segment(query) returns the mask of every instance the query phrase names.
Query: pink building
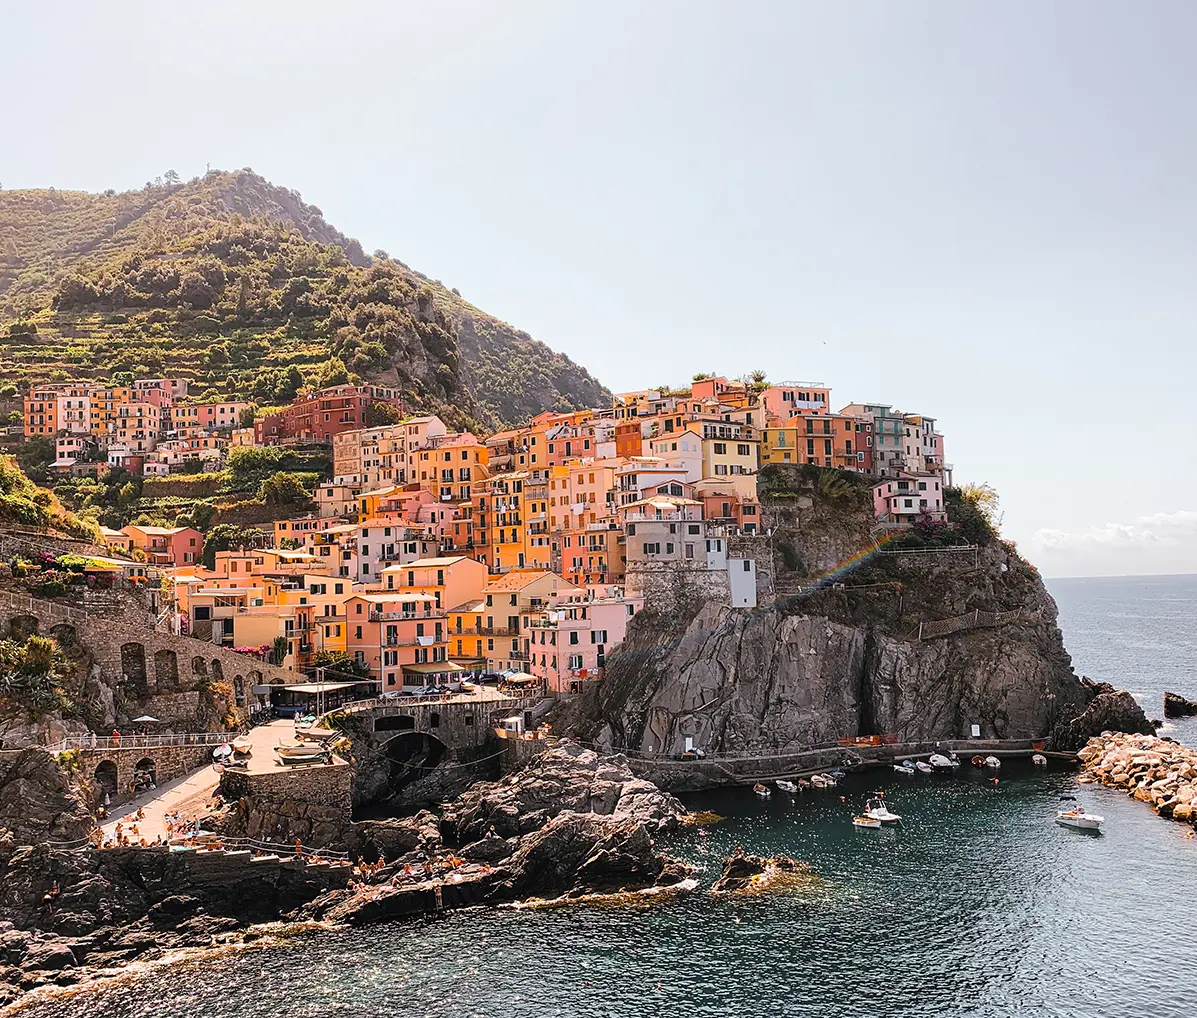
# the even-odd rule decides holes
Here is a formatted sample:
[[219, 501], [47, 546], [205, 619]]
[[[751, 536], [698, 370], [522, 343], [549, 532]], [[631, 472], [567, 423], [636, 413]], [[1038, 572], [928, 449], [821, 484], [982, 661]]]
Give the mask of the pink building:
[[597, 680], [602, 676], [608, 654], [624, 641], [631, 618], [643, 607], [643, 599], [619, 596], [585, 601], [563, 601], [543, 611], [526, 611], [521, 614], [521, 634], [524, 638], [528, 672], [545, 680], [547, 692], [556, 696], [580, 693], [585, 682]]
[[150, 564], [175, 566], [190, 565], [200, 562], [203, 544], [202, 532], [190, 527], [169, 528], [129, 524], [121, 530], [130, 539], [133, 549], [144, 551]]
[[935, 520], [947, 520], [943, 497], [942, 478], [937, 474], [917, 474], [901, 473], [897, 477], [884, 479], [873, 486], [875, 514], [877, 518], [899, 523], [914, 523], [924, 512]]
[[821, 383], [807, 383], [797, 382], [771, 386], [760, 394], [757, 405], [764, 411], [764, 420], [759, 422], [757, 426], [763, 426], [806, 414], [825, 414], [829, 412], [830, 404], [830, 388]]

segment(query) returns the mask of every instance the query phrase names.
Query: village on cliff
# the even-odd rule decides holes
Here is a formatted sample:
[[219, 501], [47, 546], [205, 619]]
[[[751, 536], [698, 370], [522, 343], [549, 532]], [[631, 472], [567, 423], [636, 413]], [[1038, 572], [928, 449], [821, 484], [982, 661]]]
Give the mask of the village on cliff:
[[[24, 437], [54, 440], [53, 474], [73, 478], [120, 468], [149, 478], [223, 466], [230, 450], [245, 446], [331, 446], [332, 476], [310, 493], [317, 509], [299, 518], [277, 519], [247, 544], [204, 557], [205, 534], [194, 528], [135, 525], [101, 531], [114, 568], [129, 577], [155, 573], [163, 582], [158, 608], [171, 631], [262, 657], [303, 679], [331, 661], [319, 678], [338, 683], [327, 703], [358, 697], [371, 685], [380, 694], [491, 676], [548, 696], [569, 696], [602, 677], [607, 660], [658, 578], [682, 571], [734, 608], [757, 606], [762, 530], [757, 488], [759, 468], [772, 463], [837, 468], [870, 478], [878, 528], [893, 530], [946, 519], [944, 489], [953, 482], [935, 419], [879, 403], [851, 403], [834, 413], [827, 385], [699, 376], [686, 388], [618, 393], [610, 406], [569, 412], [544, 411], [523, 427], [486, 435], [450, 430], [438, 416], [409, 416], [397, 391], [373, 385], [345, 385], [309, 393], [256, 418], [246, 402], [196, 402], [179, 378], [139, 379], [128, 384], [62, 383], [33, 385], [24, 401]], [[237, 705], [254, 707], [259, 690], [237, 688]], [[395, 423], [368, 428], [381, 406]]]

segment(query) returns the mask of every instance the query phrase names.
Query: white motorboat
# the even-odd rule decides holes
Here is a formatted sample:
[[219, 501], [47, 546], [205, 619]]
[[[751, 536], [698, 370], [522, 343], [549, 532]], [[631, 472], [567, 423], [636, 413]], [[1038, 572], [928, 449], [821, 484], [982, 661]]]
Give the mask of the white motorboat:
[[1039, 753], [1037, 753], [1032, 756], [1032, 762], [1034, 766], [1042, 768], [1048, 766], [1048, 761], [1046, 756]]
[[914, 765], [908, 761], [902, 763], [893, 765], [894, 772], [913, 777], [917, 772]]
[[231, 745], [234, 751], [239, 754], [247, 755], [251, 753], [252, 749], [252, 738], [248, 735], [240, 735], [232, 740]]
[[946, 772], [954, 769], [953, 761], [948, 757], [942, 754], [936, 753], [930, 756], [928, 763], [932, 770]]
[[926, 774], [933, 772], [933, 768], [927, 761], [919, 761], [914, 765], [918, 772]]
[[1056, 818], [1058, 824], [1082, 830], [1099, 830], [1104, 822], [1104, 816], [1088, 813], [1080, 805], [1068, 810], [1058, 812]]
[[991, 769], [1001, 769], [1001, 761], [996, 757], [991, 755], [984, 758], [984, 767]]
[[234, 752], [233, 746], [227, 742], [213, 749], [212, 755], [215, 762], [224, 762], [227, 758], [231, 758]]
[[771, 797], [771, 790], [763, 784], [758, 783], [753, 786], [753, 792], [758, 796], [762, 798], [767, 798]]
[[852, 822], [854, 826], [869, 829], [879, 829], [882, 825], [881, 821], [875, 818], [867, 816], [854, 816]]
[[817, 788], [829, 788], [837, 786], [837, 780], [832, 775], [824, 773], [825, 774], [816, 774], [811, 777], [811, 784]]
[[779, 790], [788, 793], [795, 793], [798, 791], [798, 787], [794, 782], [782, 779], [776, 781], [776, 784]]
[[864, 815], [881, 823], [897, 823], [901, 821], [901, 816], [890, 811], [881, 792], [875, 792], [872, 798], [867, 801]]

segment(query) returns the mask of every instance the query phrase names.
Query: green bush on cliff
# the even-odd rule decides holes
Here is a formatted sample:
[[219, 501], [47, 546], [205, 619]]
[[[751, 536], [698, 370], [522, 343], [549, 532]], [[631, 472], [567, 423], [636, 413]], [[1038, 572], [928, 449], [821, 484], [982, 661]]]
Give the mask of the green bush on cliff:
[[958, 487], [945, 487], [944, 500], [950, 522], [957, 525], [960, 533], [972, 544], [985, 545], [997, 538], [1000, 522], [999, 499], [996, 491], [988, 484], [971, 484]]
[[66, 716], [78, 716], [79, 711], [75, 702], [62, 687], [67, 663], [54, 640], [34, 635], [22, 642], [10, 639], [0, 640], [0, 724], [35, 720], [56, 711]]

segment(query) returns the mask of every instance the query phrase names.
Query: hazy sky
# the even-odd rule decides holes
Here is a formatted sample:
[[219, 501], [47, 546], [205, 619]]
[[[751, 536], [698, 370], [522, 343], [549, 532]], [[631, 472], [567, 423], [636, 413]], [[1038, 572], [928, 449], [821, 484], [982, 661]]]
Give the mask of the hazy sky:
[[208, 3], [6, 3], [0, 179], [5, 187], [131, 188], [172, 167], [184, 176], [246, 165], [314, 201], [337, 227], [391, 253], [583, 363], [614, 390], [687, 380], [698, 370], [735, 374], [762, 367], [775, 379], [826, 380], [837, 402], [880, 400], [938, 417], [958, 480], [989, 480], [1003, 495], [1005, 530], [1048, 575], [1197, 571], [1197, 455], [1194, 444], [1197, 302], [1196, 4], [1189, 2], [892, 2], [444, 2]]

